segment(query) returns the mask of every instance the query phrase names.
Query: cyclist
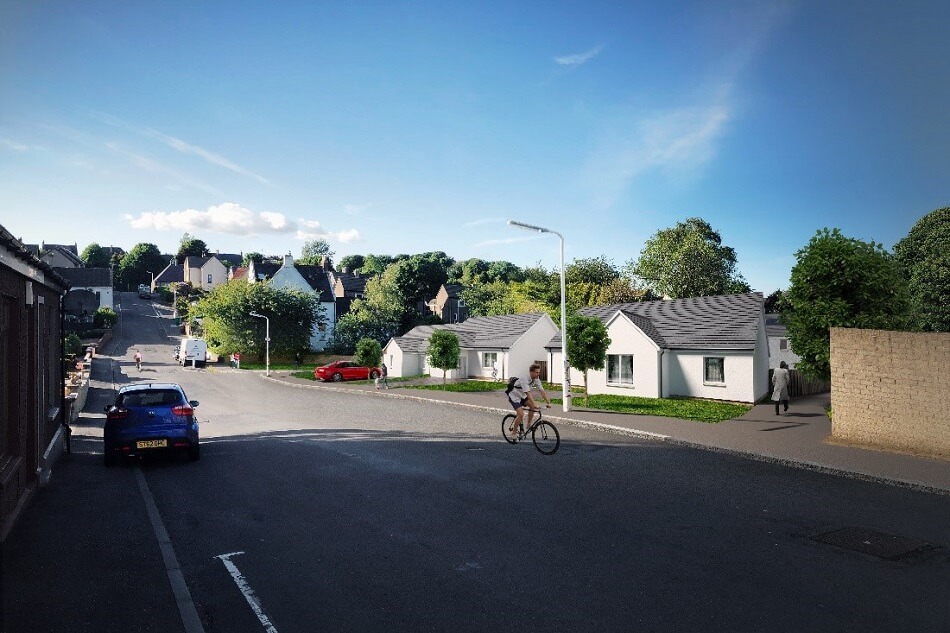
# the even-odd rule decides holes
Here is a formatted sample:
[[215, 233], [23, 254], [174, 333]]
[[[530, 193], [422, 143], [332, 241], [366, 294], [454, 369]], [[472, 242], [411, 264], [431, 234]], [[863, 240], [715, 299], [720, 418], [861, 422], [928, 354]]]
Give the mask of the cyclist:
[[529, 367], [529, 380], [525, 383], [521, 378], [517, 378], [513, 384], [512, 389], [508, 395], [510, 403], [517, 413], [509, 430], [513, 437], [517, 437], [517, 431], [523, 420], [525, 407], [529, 409], [528, 414], [527, 429], [531, 426], [534, 414], [534, 410], [538, 408], [531, 394], [534, 389], [539, 391], [546, 403], [546, 407], [550, 408], [550, 398], [543, 388], [540, 378], [541, 365], [533, 364]]
[[140, 351], [136, 350], [136, 352], [134, 356], [135, 363], [138, 370], [141, 371], [141, 367], [142, 357]]

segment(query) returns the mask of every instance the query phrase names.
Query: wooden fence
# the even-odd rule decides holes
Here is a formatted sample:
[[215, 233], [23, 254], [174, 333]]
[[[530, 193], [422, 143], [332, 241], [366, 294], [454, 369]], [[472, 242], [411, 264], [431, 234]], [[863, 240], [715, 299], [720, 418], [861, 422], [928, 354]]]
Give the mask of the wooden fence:
[[[798, 371], [794, 369], [790, 369], [789, 396], [793, 398], [795, 397], [830, 392], [831, 388], [831, 382], [811, 380], [806, 378]], [[772, 376], [773, 370], [769, 369], [769, 394], [771, 394]]]

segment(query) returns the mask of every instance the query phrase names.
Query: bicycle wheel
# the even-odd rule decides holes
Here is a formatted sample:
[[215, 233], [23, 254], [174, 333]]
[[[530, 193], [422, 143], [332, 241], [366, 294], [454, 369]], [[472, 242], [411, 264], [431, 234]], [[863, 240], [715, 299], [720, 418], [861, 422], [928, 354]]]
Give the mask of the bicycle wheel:
[[512, 424], [516, 416], [513, 414], [509, 414], [503, 417], [502, 424], [502, 432], [503, 436], [508, 443], [515, 444], [516, 442], [516, 433], [510, 433], [508, 429]]
[[537, 450], [543, 454], [549, 455], [553, 454], [558, 450], [560, 441], [558, 432], [555, 426], [549, 422], [542, 420], [536, 424], [532, 432], [532, 439]]

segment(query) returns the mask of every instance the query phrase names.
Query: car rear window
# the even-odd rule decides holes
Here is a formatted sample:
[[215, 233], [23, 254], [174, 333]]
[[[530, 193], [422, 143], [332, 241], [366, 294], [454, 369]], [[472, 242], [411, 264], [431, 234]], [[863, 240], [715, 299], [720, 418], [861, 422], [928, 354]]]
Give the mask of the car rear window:
[[119, 399], [118, 405], [123, 407], [158, 406], [176, 405], [183, 402], [182, 396], [178, 391], [172, 390], [148, 390], [150, 391], [136, 392], [122, 395]]

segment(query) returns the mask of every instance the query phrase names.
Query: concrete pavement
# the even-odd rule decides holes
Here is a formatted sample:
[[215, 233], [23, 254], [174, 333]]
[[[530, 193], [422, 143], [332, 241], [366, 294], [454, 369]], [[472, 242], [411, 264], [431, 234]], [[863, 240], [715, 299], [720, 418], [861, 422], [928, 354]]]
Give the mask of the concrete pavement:
[[[791, 402], [789, 412], [776, 416], [773, 403], [756, 405], [742, 417], [715, 424], [661, 417], [598, 411], [582, 408], [583, 398], [574, 398], [571, 412], [565, 413], [557, 406], [544, 413], [552, 421], [610, 432], [648, 437], [660, 441], [707, 450], [717, 451], [826, 473], [901, 486], [950, 496], [950, 463], [944, 460], [831, 443], [831, 423], [825, 412], [830, 400], [829, 393], [797, 398]], [[389, 390], [378, 390], [371, 384], [338, 383], [326, 384], [292, 377], [288, 371], [272, 371], [269, 379], [309, 389], [328, 389], [362, 393], [369, 396], [417, 399], [494, 411], [502, 415], [511, 411], [503, 392], [461, 393], [403, 388], [409, 383], [394, 382]]]

